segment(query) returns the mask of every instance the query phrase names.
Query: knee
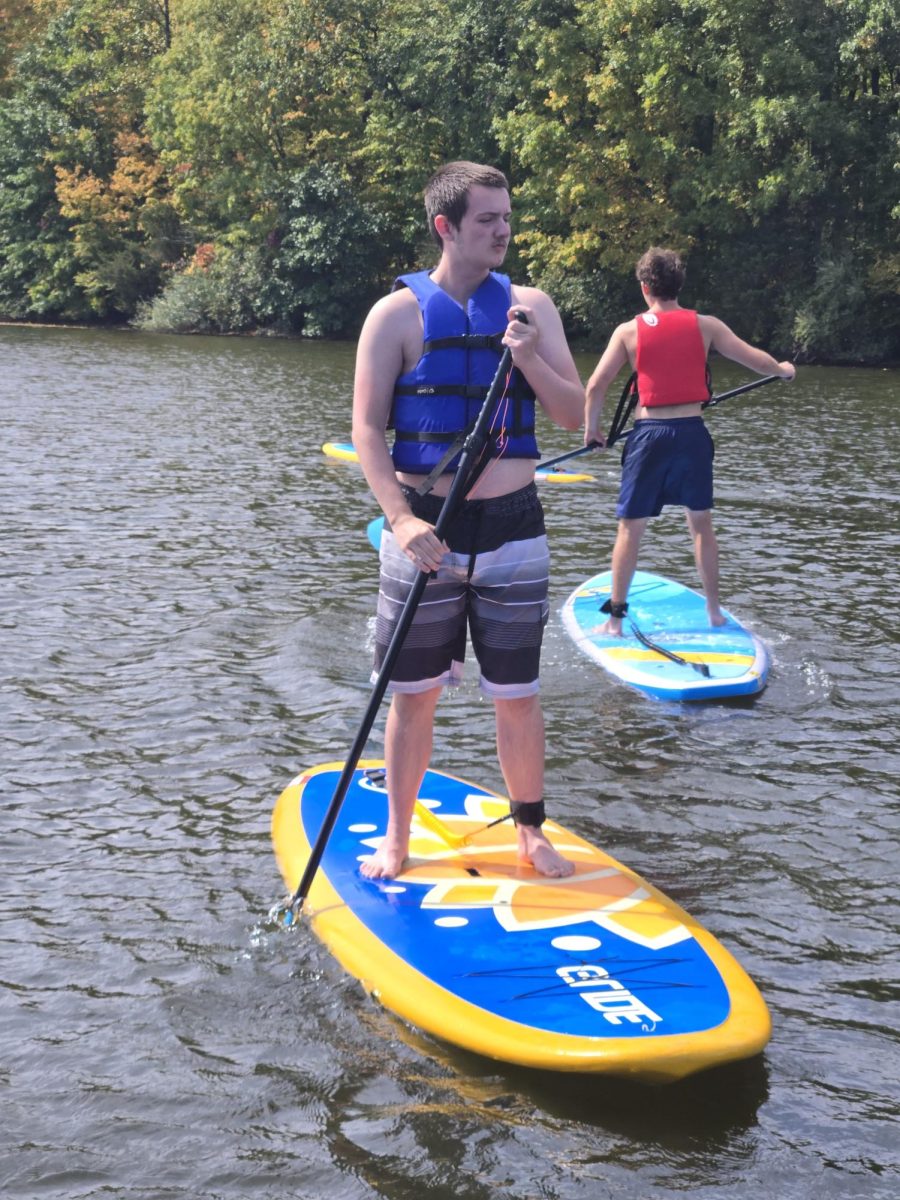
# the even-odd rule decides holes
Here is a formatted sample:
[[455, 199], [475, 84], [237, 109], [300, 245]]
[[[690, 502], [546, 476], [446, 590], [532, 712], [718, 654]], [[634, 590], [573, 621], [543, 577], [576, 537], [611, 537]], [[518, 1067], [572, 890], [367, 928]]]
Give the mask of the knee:
[[687, 523], [691, 532], [695, 535], [700, 536], [714, 535], [711, 512], [709, 510], [701, 511], [687, 510], [686, 515]]
[[415, 693], [395, 692], [392, 697], [391, 706], [397, 716], [404, 721], [412, 720], [433, 715], [441, 693], [441, 688], [434, 688], [423, 692]]
[[528, 717], [541, 714], [541, 705], [539, 693], [535, 693], [526, 696], [511, 698], [495, 698], [494, 703], [496, 716], [499, 722], [506, 720], [515, 722], [520, 721]]
[[618, 540], [623, 544], [630, 543], [634, 544], [639, 543], [642, 537], [647, 521], [643, 519], [630, 519], [622, 518], [619, 522], [617, 534]]

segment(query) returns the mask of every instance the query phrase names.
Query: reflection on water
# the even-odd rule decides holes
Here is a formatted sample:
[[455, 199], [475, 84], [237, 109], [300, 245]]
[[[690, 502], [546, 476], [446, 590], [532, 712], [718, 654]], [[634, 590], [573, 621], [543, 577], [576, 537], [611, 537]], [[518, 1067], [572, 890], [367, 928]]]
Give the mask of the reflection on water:
[[[897, 419], [890, 372], [805, 369], [796, 385], [767, 387], [715, 409], [709, 421], [717, 443], [717, 512], [725, 603], [769, 643], [775, 664], [764, 694], [734, 705], [667, 706], [612, 683], [569, 642], [557, 615], [567, 594], [609, 560], [618, 465], [615, 454], [590, 456], [594, 485], [543, 488], [554, 557], [553, 618], [547, 632], [543, 684], [549, 738], [548, 803], [557, 817], [634, 867], [690, 910], [732, 948], [765, 992], [775, 1029], [766, 1056], [660, 1090], [511, 1069], [436, 1043], [376, 1008], [304, 927], [287, 933], [264, 920], [280, 889], [267, 827], [275, 797], [300, 767], [344, 757], [367, 703], [375, 561], [364, 534], [374, 507], [357, 467], [324, 459], [321, 443], [348, 437], [353, 346], [8, 328], [0, 330], [3, 359], [2, 575], [4, 787], [3, 904], [2, 1191], [12, 1197], [516, 1197], [719, 1197], [739, 1187], [782, 1197], [885, 1197], [897, 1195], [896, 780]], [[434, 764], [500, 788], [490, 713], [470, 682], [440, 706]], [[692, 558], [682, 516], [671, 512], [650, 526], [640, 565], [694, 583]], [[547, 456], [573, 448], [572, 434], [543, 430]], [[723, 368], [719, 388], [740, 380]]]

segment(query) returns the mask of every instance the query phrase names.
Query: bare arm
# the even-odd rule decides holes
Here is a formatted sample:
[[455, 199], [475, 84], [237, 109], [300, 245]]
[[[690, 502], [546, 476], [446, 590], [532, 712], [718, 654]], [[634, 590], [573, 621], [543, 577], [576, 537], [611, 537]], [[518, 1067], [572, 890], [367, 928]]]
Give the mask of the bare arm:
[[[511, 297], [514, 306], [509, 311], [510, 323], [502, 341], [511, 349], [513, 361], [534, 391], [539, 403], [551, 420], [566, 429], [575, 430], [580, 428], [583, 398], [582, 384], [568, 345], [560, 316], [553, 302], [544, 292], [532, 287], [513, 286]], [[515, 310], [522, 310], [528, 319], [527, 325], [515, 320]]]
[[627, 322], [617, 327], [611, 338], [587, 384], [584, 404], [585, 446], [594, 441], [604, 446], [607, 438], [601, 427], [602, 413], [606, 395], [610, 385], [624, 365], [629, 364], [631, 356], [628, 343], [628, 336], [634, 322]]
[[736, 362], [761, 375], [773, 374], [787, 380], [794, 379], [795, 369], [791, 362], [784, 361], [779, 363], [767, 352], [752, 346], [738, 337], [730, 328], [717, 318], [709, 316], [700, 316], [698, 320], [708, 348], [714, 349], [724, 357]]
[[354, 388], [352, 438], [365, 477], [388, 521], [402, 550], [424, 571], [436, 570], [447, 548], [434, 534], [432, 526], [413, 515], [398, 482], [386, 439], [386, 432], [396, 380], [404, 371], [404, 345], [408, 341], [422, 340], [418, 323], [418, 308], [410, 291], [391, 294], [377, 302], [365, 320], [358, 344]]

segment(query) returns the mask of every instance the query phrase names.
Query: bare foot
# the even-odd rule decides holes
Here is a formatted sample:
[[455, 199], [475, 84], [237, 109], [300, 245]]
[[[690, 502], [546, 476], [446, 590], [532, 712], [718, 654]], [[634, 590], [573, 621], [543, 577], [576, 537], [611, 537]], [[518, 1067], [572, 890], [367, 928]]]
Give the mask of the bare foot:
[[372, 879], [393, 878], [401, 873], [408, 856], [408, 838], [403, 840], [396, 840], [386, 837], [372, 856], [360, 864], [360, 872], [364, 877]]
[[607, 636], [622, 637], [622, 622], [620, 618], [614, 618], [610, 617], [600, 627], [598, 632], [602, 635]]
[[518, 826], [517, 830], [519, 853], [519, 857], [529, 862], [539, 874], [553, 878], [568, 877], [574, 873], [574, 865], [563, 857], [551, 844], [544, 833], [539, 829], [527, 826]]
[[709, 619], [711, 627], [721, 627], [727, 623], [727, 619], [720, 609], [716, 609], [715, 611], [709, 611]]

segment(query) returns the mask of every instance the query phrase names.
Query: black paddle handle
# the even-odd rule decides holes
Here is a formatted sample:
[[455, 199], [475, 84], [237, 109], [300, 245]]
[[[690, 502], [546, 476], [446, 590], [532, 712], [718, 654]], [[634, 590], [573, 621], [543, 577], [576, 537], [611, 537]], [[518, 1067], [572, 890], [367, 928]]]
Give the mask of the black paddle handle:
[[[374, 722], [389, 683], [392, 672], [428, 581], [428, 573], [419, 571], [406, 600], [378, 674], [362, 721], [347, 757], [341, 774], [297, 888], [285, 907], [289, 910], [301, 907], [308, 894]], [[511, 350], [507, 347], [503, 353], [493, 380], [476, 421], [461, 451], [459, 464], [434, 527], [436, 536], [440, 538], [462, 502], [472, 473], [479, 460], [487, 439], [489, 425], [496, 403], [506, 386], [506, 378], [512, 367]], [[516, 319], [528, 323], [524, 313], [516, 312]]]

